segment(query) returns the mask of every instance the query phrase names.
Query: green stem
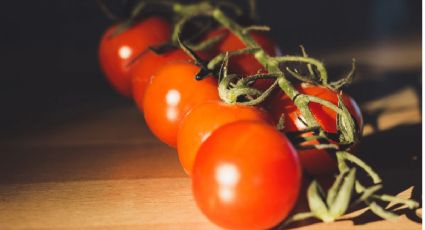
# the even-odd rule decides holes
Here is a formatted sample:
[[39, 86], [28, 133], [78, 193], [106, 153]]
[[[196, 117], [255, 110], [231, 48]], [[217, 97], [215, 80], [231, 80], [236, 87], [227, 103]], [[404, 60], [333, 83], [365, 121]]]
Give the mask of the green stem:
[[328, 81], [328, 75], [326, 69], [323, 64], [323, 63], [316, 59], [305, 56], [304, 57], [296, 56], [283, 56], [279, 57], [273, 57], [274, 60], [280, 63], [283, 62], [303, 62], [311, 64], [315, 66], [317, 66], [316, 67], [320, 74], [320, 80], [321, 78], [323, 84], [327, 85]]
[[261, 95], [254, 99], [247, 102], [242, 102], [241, 104], [249, 105], [254, 106], [252, 105], [256, 105], [264, 101], [271, 93], [277, 85], [277, 81], [274, 81], [272, 85], [261, 94]]
[[410, 209], [418, 208], [419, 207], [419, 203], [413, 200], [409, 199], [405, 199], [394, 196], [389, 195], [385, 194], [381, 194], [383, 195], [372, 195], [373, 198], [378, 199], [382, 201], [389, 202], [393, 202], [398, 204], [402, 204], [406, 205]]
[[121, 19], [111, 11], [108, 7], [105, 2], [105, 0], [96, 0], [96, 2], [98, 5], [98, 6], [103, 13], [110, 19], [114, 21], [117, 21]]
[[382, 182], [382, 180], [378, 174], [368, 165], [363, 161], [354, 155], [344, 151], [338, 151], [336, 154], [338, 159], [345, 160], [349, 161], [353, 163], [364, 170], [372, 179], [374, 184], [376, 184]]
[[[246, 33], [245, 28], [244, 28], [228, 17], [218, 8], [214, 8], [207, 2], [200, 2], [202, 3], [189, 5], [175, 4], [173, 8], [175, 12], [180, 14], [184, 17], [192, 17], [197, 12], [201, 12], [202, 15], [210, 15], [219, 23], [237, 36], [245, 45], [247, 50], [251, 50], [255, 58], [266, 68], [268, 72], [275, 73], [282, 73], [278, 78], [278, 85], [294, 102], [294, 103], [300, 111], [306, 122], [308, 127], [315, 127], [319, 126], [313, 115], [309, 109], [308, 104], [309, 103], [308, 98], [300, 94], [293, 86], [289, 80], [287, 80], [284, 74], [279, 67], [279, 61], [283, 61], [277, 58], [273, 58], [267, 54], [253, 38], [250, 33]], [[305, 57], [302, 59], [318, 66], [319, 71], [320, 64], [316, 63], [313, 59]], [[214, 62], [220, 59], [219, 57]], [[210, 62], [209, 64], [214, 65]]]
[[283, 223], [277, 228], [277, 230], [281, 230], [285, 229], [288, 225], [294, 222], [305, 220], [311, 218], [315, 218], [315, 214], [311, 212], [305, 212], [303, 213], [298, 213], [290, 217]]
[[344, 111], [341, 109], [336, 105], [331, 102], [328, 101], [317, 97], [316, 96], [306, 95], [306, 98], [307, 96], [309, 102], [319, 103], [320, 104], [333, 110], [337, 113], [344, 115]]
[[218, 35], [214, 37], [201, 42], [197, 44], [193, 44], [189, 45], [190, 48], [195, 51], [200, 51], [205, 50], [211, 47], [221, 41], [224, 37], [224, 35]]
[[320, 149], [332, 149], [337, 150], [339, 147], [335, 144], [316, 144], [312, 145], [305, 145], [297, 146], [297, 149], [303, 150]]
[[308, 76], [303, 76], [299, 73], [297, 69], [292, 70], [288, 67], [285, 67], [286, 71], [295, 78], [301, 81], [302, 82], [306, 82], [312, 84], [317, 84], [317, 83], [313, 77], [313, 75], [311, 75], [307, 77]]
[[245, 27], [243, 30], [243, 31], [245, 34], [251, 31], [270, 31], [270, 27], [266, 26], [256, 25], [250, 25], [252, 26]]
[[248, 0], [249, 9], [249, 13], [250, 17], [252, 20], [256, 20], [258, 16], [257, 15], [256, 8], [257, 10], [257, 4], [256, 0]]
[[260, 73], [258, 74], [250, 75], [243, 78], [239, 79], [236, 85], [237, 86], [243, 86], [260, 79], [275, 79], [282, 73]]
[[[308, 55], [304, 47], [305, 46], [300, 45], [300, 48], [304, 57], [308, 57]], [[314, 76], [314, 74], [311, 64], [309, 64], [311, 63], [307, 64], [307, 67], [309, 72], [311, 76]]]
[[257, 47], [255, 48], [249, 48], [241, 49], [233, 51], [230, 51], [223, 53], [218, 54], [217, 56], [210, 60], [207, 67], [211, 70], [213, 69], [224, 60], [227, 55], [228, 57], [251, 53], [252, 54], [261, 49]]
[[278, 60], [271, 57], [262, 49], [259, 46], [249, 33], [244, 33], [244, 29], [226, 16], [218, 9], [215, 9], [213, 15], [214, 18], [224, 26], [234, 33], [248, 48], [260, 48], [254, 54], [255, 58], [270, 72], [281, 73], [278, 79], [278, 85], [294, 102], [303, 115], [309, 127], [315, 127], [319, 125], [311, 112], [308, 107], [308, 99], [304, 97], [299, 97], [299, 101], [294, 99], [298, 96], [302, 96], [299, 93], [286, 78], [284, 74], [280, 69]]

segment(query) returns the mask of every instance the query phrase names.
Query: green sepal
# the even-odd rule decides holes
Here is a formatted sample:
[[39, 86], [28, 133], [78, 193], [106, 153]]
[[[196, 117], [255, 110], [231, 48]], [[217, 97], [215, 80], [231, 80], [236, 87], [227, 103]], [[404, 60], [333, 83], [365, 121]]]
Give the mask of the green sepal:
[[325, 222], [331, 222], [335, 220], [336, 219], [332, 218], [329, 214], [328, 208], [326, 204], [323, 199], [323, 191], [319, 184], [318, 185], [317, 181], [313, 181], [309, 186], [307, 192], [308, 204], [311, 211], [314, 215], [316, 217], [320, 219]]
[[345, 144], [347, 145], [355, 143], [357, 137], [356, 126], [352, 117], [346, 106], [344, 104], [341, 95], [338, 95], [338, 107], [342, 110], [342, 114], [338, 113], [337, 114], [337, 128], [339, 135], [339, 144]]
[[372, 202], [368, 204], [368, 205], [371, 211], [374, 213], [378, 216], [384, 219], [388, 220], [392, 220], [398, 217], [399, 216], [391, 212], [387, 211], [376, 203], [374, 202]]
[[339, 190], [333, 202], [329, 207], [329, 212], [332, 217], [336, 219], [342, 216], [347, 210], [349, 206], [351, 199], [351, 195], [353, 190], [355, 179], [356, 169], [352, 168], [346, 177], [344, 177], [344, 181], [339, 189]]
[[355, 73], [355, 66], [356, 62], [354, 58], [352, 61], [352, 67], [350, 71], [347, 75], [347, 76], [343, 78], [333, 82], [329, 83], [329, 87], [334, 90], [338, 90], [346, 85], [351, 84], [352, 80], [353, 81]]
[[208, 66], [208, 69], [213, 70], [219, 63], [223, 62], [226, 56], [230, 57], [235, 56], [246, 54], [253, 54], [258, 51], [262, 49], [260, 48], [257, 47], [253, 48], [245, 48], [241, 49], [218, 54], [218, 55], [210, 60], [207, 66]]
[[420, 205], [419, 203], [411, 199], [407, 199], [399, 198], [400, 197], [384, 194], [380, 194], [382, 195], [373, 195], [373, 198], [376, 199], [387, 202], [392, 202], [395, 204], [400, 204], [405, 205], [410, 209], [414, 209], [419, 207]]
[[346, 165], [345, 161], [349, 161], [359, 167], [368, 174], [371, 178], [374, 184], [377, 184], [382, 182], [382, 180], [378, 174], [373, 170], [371, 166], [368, 165], [363, 161], [359, 158], [348, 152], [344, 151], [339, 151], [336, 153], [338, 162], [338, 167], [343, 170], [346, 170], [348, 166]]
[[189, 48], [195, 51], [199, 51], [206, 50], [212, 47], [221, 41], [222, 41], [225, 35], [224, 34], [220, 34], [218, 35], [201, 42], [197, 44], [192, 44], [188, 45]]
[[347, 171], [346, 171], [338, 174], [334, 182], [330, 188], [329, 188], [326, 199], [326, 202], [329, 207], [333, 204], [340, 188]]
[[364, 188], [360, 196], [354, 203], [355, 204], [362, 203], [360, 202], [365, 202], [373, 195], [383, 187], [381, 184], [376, 184], [378, 185], [374, 185], [367, 188]]
[[297, 69], [292, 70], [288, 67], [285, 67], [286, 71], [293, 77], [302, 82], [306, 82], [311, 84], [318, 85], [319, 83], [314, 77], [313, 75], [309, 76], [305, 76], [301, 75]]
[[280, 131], [283, 131], [285, 127], [285, 117], [284, 113], [282, 113], [277, 124], [276, 125], [276, 129]]

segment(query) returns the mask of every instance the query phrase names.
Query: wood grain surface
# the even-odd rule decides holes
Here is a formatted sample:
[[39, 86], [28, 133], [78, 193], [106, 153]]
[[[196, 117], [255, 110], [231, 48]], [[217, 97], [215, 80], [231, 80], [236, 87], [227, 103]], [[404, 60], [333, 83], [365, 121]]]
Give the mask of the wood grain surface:
[[[94, 104], [87, 113], [57, 122], [44, 121], [17, 134], [4, 137], [0, 143], [0, 229], [207, 229], [218, 229], [203, 216], [197, 208], [191, 195], [190, 180], [180, 167], [176, 152], [154, 138], [144, 123], [142, 116], [133, 105], [123, 104], [97, 110]], [[421, 61], [420, 52], [420, 41], [410, 39], [388, 44], [371, 44], [365, 47], [324, 53], [324, 58], [330, 66], [346, 65], [354, 55], [359, 63], [358, 78], [350, 91], [360, 102], [364, 111], [367, 123], [364, 140], [359, 147], [359, 155], [378, 169], [386, 181], [386, 192], [397, 194], [401, 197], [421, 198], [421, 158], [421, 120], [419, 91]], [[399, 219], [391, 221], [380, 220], [363, 208], [350, 214], [343, 220], [330, 224], [316, 223], [295, 227], [300, 229], [421, 229], [421, 210], [411, 213], [401, 210]], [[78, 106], [56, 113], [62, 117], [67, 118], [69, 109], [79, 110]]]

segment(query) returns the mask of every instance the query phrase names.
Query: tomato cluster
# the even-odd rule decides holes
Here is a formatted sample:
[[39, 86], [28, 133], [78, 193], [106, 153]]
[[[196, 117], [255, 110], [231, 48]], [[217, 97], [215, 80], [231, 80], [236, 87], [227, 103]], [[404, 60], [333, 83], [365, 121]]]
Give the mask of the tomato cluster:
[[[188, 54], [178, 48], [158, 53], [149, 48], [170, 41], [170, 25], [166, 20], [156, 17], [149, 17], [117, 35], [113, 34], [115, 25], [104, 34], [99, 49], [101, 67], [107, 78], [121, 94], [132, 97], [143, 114], [147, 124], [155, 136], [168, 145], [177, 149], [179, 159], [184, 170], [192, 179], [193, 194], [199, 207], [210, 220], [223, 227], [234, 229], [266, 229], [274, 226], [287, 217], [296, 202], [300, 188], [302, 171], [316, 175], [330, 173], [335, 169], [336, 162], [327, 150], [314, 149], [298, 151], [284, 133], [300, 131], [306, 128], [302, 115], [291, 99], [281, 91], [275, 91], [261, 106], [251, 106], [225, 103], [220, 100], [216, 76], [207, 76], [201, 80], [195, 79], [201, 68]], [[221, 40], [205, 52], [212, 57], [220, 53], [244, 48], [244, 44], [227, 29], [218, 28], [207, 33], [203, 39], [225, 34]], [[251, 53], [230, 58], [229, 72], [248, 75], [266, 71]], [[310, 103], [309, 108], [325, 132], [333, 133], [337, 132], [335, 111], [316, 103]], [[316, 96], [337, 105], [338, 101], [338, 92], [318, 86], [300, 84], [296, 87], [300, 93]], [[274, 42], [263, 33], [251, 32], [253, 37], [269, 55], [277, 55], [278, 49]], [[358, 127], [362, 127], [362, 117], [357, 105], [351, 97], [344, 95], [343, 100], [356, 122]], [[252, 85], [262, 91], [270, 85], [269, 81], [261, 79]], [[284, 129], [279, 131], [275, 127], [283, 115], [284, 119]]]

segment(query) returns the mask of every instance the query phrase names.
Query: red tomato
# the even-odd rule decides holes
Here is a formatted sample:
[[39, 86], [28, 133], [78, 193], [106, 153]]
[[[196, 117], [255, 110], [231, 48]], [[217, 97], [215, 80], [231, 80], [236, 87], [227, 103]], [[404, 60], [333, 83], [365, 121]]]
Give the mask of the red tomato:
[[[264, 68], [255, 58], [252, 54], [245, 54], [232, 57], [229, 62], [229, 68], [230, 72], [237, 74], [246, 75], [250, 75], [255, 74], [259, 71], [262, 72], [266, 72]], [[228, 51], [233, 51], [241, 49], [246, 48], [245, 44], [235, 35], [224, 28], [220, 28], [210, 32], [206, 35], [206, 39], [214, 37], [218, 35], [224, 35], [224, 37], [211, 51], [214, 56], [220, 53]], [[268, 55], [274, 56], [280, 53], [280, 51], [276, 44], [267, 36], [263, 33], [256, 31], [250, 33], [253, 37], [256, 42], [265, 50]], [[273, 81], [262, 79], [256, 82], [255, 87], [265, 90]]]
[[99, 51], [100, 66], [109, 81], [118, 92], [126, 96], [131, 96], [131, 85], [130, 68], [129, 64], [133, 58], [150, 46], [157, 45], [167, 42], [170, 36], [170, 26], [168, 22], [158, 17], [150, 17], [132, 26], [122, 33], [115, 36], [110, 36], [116, 29], [117, 25], [114, 25], [108, 29], [102, 37], [100, 44]]
[[[266, 103], [266, 107], [276, 122], [277, 122], [282, 114], [283, 114], [285, 120], [283, 132], [291, 132], [303, 130], [307, 127], [299, 118], [303, 118], [300, 112], [290, 99], [280, 90], [270, 97]], [[309, 173], [315, 175], [329, 174], [335, 172], [337, 168], [336, 161], [329, 150], [323, 150], [313, 149], [299, 151], [299, 156], [304, 169]], [[317, 103], [310, 103], [309, 107], [311, 111], [321, 127], [327, 132], [332, 133], [336, 133], [337, 131], [336, 121], [337, 115], [334, 110]], [[338, 93], [327, 88], [305, 84], [296, 86], [297, 90], [301, 93], [318, 97], [326, 100], [336, 105], [338, 104]], [[343, 93], [343, 102], [355, 120], [359, 128], [359, 132], [361, 132], [363, 125], [363, 119], [358, 104], [349, 96]], [[304, 144], [318, 144], [314, 141], [313, 141]]]
[[201, 145], [211, 134], [216, 129], [228, 123], [242, 120], [265, 121], [271, 123], [272, 122], [267, 113], [263, 110], [252, 106], [236, 105], [232, 105], [217, 101], [213, 101], [201, 104], [188, 113], [188, 114], [183, 120], [180, 126], [177, 138], [177, 150], [180, 162], [187, 174], [191, 175], [194, 161], [198, 150]]
[[268, 229], [276, 225], [287, 216], [296, 202], [301, 182], [301, 169], [295, 149], [285, 136], [267, 123], [251, 121], [239, 121], [225, 125], [214, 131], [211, 135], [201, 146], [195, 161], [192, 179], [192, 188], [196, 203], [205, 215], [213, 222], [225, 228], [236, 229]]
[[151, 82], [146, 89], [143, 105], [144, 111], [144, 116], [147, 124], [151, 130], [160, 140], [173, 147], [176, 147], [178, 127], [181, 121], [184, 117], [191, 109], [200, 104], [210, 100], [219, 100], [217, 81], [212, 77], [208, 77], [200, 81], [195, 80], [195, 76], [199, 72], [200, 68], [194, 64], [188, 63], [169, 63], [158, 70], [152, 78]]
[[186, 62], [184, 63], [192, 62], [192, 58], [183, 51], [179, 49], [176, 49], [163, 54], [158, 54], [150, 50], [143, 54], [137, 62], [133, 65], [131, 72], [132, 81], [133, 97], [140, 110], [143, 111], [143, 103], [145, 91], [148, 84], [152, 76], [159, 68], [168, 63], [173, 62]]

